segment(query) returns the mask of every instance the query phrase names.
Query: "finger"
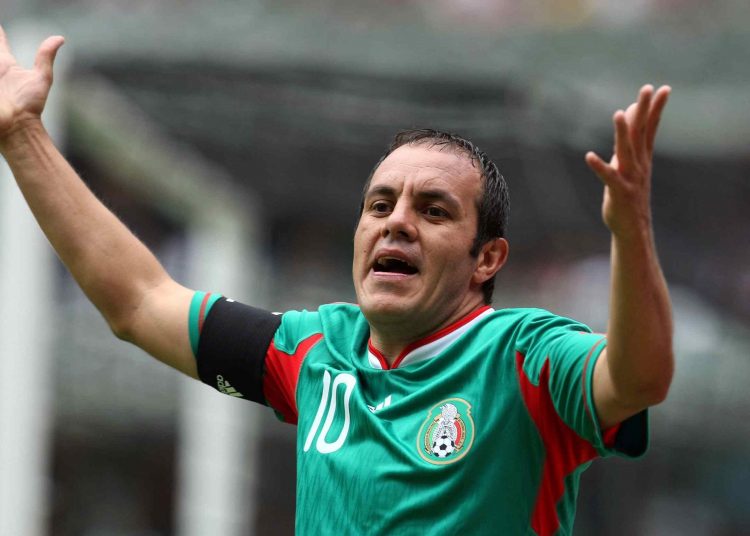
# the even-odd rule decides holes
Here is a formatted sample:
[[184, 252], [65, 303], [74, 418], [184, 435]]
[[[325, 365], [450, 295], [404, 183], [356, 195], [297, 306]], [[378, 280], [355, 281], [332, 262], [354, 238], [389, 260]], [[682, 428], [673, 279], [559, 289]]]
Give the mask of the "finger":
[[37, 52], [34, 65], [36, 69], [40, 71], [48, 80], [52, 80], [53, 64], [58, 51], [64, 43], [64, 38], [61, 36], [51, 36], [44, 40], [40, 46]]
[[626, 174], [631, 166], [633, 156], [633, 150], [629, 134], [627, 121], [625, 112], [618, 110], [613, 117], [613, 121], [615, 128], [615, 155], [618, 160], [618, 166], [621, 173]]
[[646, 128], [650, 110], [653, 92], [653, 86], [649, 85], [645, 85], [640, 89], [637, 105], [635, 109], [631, 128], [632, 144], [637, 154], [640, 154], [646, 147]]
[[0, 53], [5, 52], [9, 53], [11, 52], [9, 43], [7, 37], [7, 36], [2, 26], [0, 24]]
[[639, 102], [634, 102], [629, 105], [625, 112], [625, 120], [627, 127], [628, 137], [631, 146], [634, 152], [638, 150], [638, 146], [636, 143], [637, 134], [635, 133]]
[[645, 135], [646, 141], [646, 150], [652, 155], [655, 141], [655, 138], [663, 110], [671, 93], [671, 87], [666, 85], [660, 87], [657, 91], [652, 100], [651, 108], [649, 112]]
[[586, 153], [585, 158], [586, 163], [589, 167], [605, 185], [612, 187], [619, 183], [619, 179], [617, 171], [594, 152], [590, 151]]
[[631, 103], [625, 111], [625, 116], [626, 120], [629, 125], [633, 125], [635, 123], [636, 119], [638, 103], [634, 102], [635, 103]]

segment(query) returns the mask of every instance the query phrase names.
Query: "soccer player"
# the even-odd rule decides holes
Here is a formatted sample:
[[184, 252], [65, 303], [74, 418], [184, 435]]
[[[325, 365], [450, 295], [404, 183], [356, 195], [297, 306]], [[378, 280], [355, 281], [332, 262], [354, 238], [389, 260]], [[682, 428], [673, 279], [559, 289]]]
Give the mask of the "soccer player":
[[39, 118], [51, 85], [53, 60], [64, 39], [52, 36], [41, 44], [33, 69], [19, 68], [0, 32], [0, 149], [29, 205], [55, 250], [118, 337], [136, 344], [165, 363], [228, 394], [269, 405], [285, 421], [298, 424], [297, 532], [303, 534], [570, 534], [580, 473], [593, 458], [615, 454], [634, 457], [645, 452], [647, 437], [646, 408], [665, 400], [673, 372], [671, 306], [655, 250], [649, 198], [654, 137], [670, 88], [642, 87], [636, 103], [614, 115], [615, 149], [609, 163], [589, 152], [585, 161], [604, 184], [603, 221], [611, 232], [611, 304], [607, 336], [592, 333], [585, 325], [538, 309], [494, 309], [490, 306], [494, 277], [506, 261], [509, 246], [504, 236], [508, 201], [506, 184], [495, 165], [469, 141], [447, 133], [420, 129], [399, 134], [366, 183], [354, 243], [353, 278], [359, 304], [322, 305], [318, 310], [272, 314], [211, 293], [192, 291], [173, 281], [150, 252], [91, 193], [52, 144]]

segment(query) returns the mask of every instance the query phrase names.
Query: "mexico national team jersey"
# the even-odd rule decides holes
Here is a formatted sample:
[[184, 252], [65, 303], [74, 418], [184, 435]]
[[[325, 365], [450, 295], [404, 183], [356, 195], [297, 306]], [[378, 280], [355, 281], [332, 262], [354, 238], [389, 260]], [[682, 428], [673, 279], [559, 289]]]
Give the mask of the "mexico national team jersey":
[[305, 535], [490, 534], [515, 535], [571, 534], [579, 476], [594, 458], [615, 453], [631, 457], [642, 455], [648, 442], [645, 411], [605, 433], [598, 426], [592, 398], [593, 367], [607, 341], [580, 323], [537, 309], [479, 309], [459, 321], [404, 349], [391, 366], [370, 342], [369, 325], [356, 305], [342, 304], [325, 305], [315, 312], [301, 311], [275, 315], [221, 298], [209, 308], [214, 297], [197, 293], [191, 315], [191, 332], [201, 379], [224, 393], [269, 405], [282, 420], [297, 425], [297, 533]]

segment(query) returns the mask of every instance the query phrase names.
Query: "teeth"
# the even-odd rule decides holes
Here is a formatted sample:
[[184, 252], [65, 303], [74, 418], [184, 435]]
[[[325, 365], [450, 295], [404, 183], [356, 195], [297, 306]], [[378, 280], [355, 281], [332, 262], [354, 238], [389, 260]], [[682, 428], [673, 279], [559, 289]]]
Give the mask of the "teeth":
[[389, 256], [378, 257], [374, 264], [374, 268], [378, 271], [403, 273], [406, 274], [414, 274], [419, 271], [407, 261], [400, 258]]
[[402, 259], [394, 257], [380, 257], [376, 263], [382, 266], [387, 266], [390, 264], [397, 263], [404, 264], [407, 266], [411, 267], [411, 264]]
[[383, 265], [390, 261], [393, 261], [403, 263], [407, 265], [407, 266], [411, 266], [411, 264], [406, 261], [405, 260], [394, 257], [382, 257], [377, 260], [378, 265], [379, 264], [383, 264]]

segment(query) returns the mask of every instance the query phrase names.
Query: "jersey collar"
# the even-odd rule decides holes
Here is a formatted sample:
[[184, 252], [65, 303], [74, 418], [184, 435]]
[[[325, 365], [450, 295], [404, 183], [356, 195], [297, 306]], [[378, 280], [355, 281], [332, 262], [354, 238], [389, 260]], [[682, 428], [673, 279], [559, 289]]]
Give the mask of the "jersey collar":
[[387, 370], [401, 367], [429, 359], [439, 354], [459, 338], [475, 324], [481, 318], [495, 310], [486, 305], [477, 309], [450, 325], [424, 338], [408, 344], [394, 361], [392, 366], [389, 366], [383, 354], [373, 346], [371, 338], [368, 342], [368, 362], [373, 368]]

